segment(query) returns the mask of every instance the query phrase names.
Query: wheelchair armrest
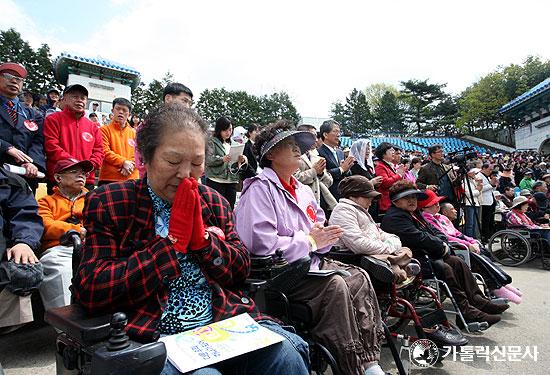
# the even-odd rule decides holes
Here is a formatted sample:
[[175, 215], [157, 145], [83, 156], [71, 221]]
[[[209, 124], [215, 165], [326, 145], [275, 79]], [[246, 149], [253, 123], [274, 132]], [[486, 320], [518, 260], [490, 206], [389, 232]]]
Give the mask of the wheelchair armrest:
[[468, 250], [468, 247], [465, 245], [461, 243], [453, 241], [449, 241], [449, 245], [451, 249], [466, 250]]
[[87, 315], [84, 309], [80, 306], [76, 304], [72, 304], [64, 307], [50, 309], [46, 310], [44, 320], [53, 327], [64, 332], [69, 336], [84, 345], [88, 345], [105, 339], [109, 337], [110, 327], [111, 315], [106, 315], [91, 317]]
[[333, 248], [330, 252], [325, 255], [329, 258], [340, 262], [352, 265], [361, 266], [361, 259], [362, 255], [358, 254], [348, 251], [336, 250]]
[[307, 274], [310, 268], [311, 263], [311, 259], [308, 255], [282, 267], [276, 275], [268, 281], [269, 287], [283, 292], [287, 291], [295, 287], [296, 284], [304, 278]]

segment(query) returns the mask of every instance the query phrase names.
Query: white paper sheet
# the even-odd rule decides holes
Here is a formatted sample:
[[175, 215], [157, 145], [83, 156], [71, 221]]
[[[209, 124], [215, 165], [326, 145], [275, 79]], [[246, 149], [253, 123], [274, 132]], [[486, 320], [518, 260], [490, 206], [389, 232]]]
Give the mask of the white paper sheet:
[[234, 317], [181, 333], [160, 338], [166, 345], [168, 360], [180, 371], [184, 373], [213, 364], [284, 341], [284, 337], [261, 326], [251, 318], [248, 314], [244, 313]]
[[238, 161], [238, 157], [243, 154], [245, 144], [232, 144], [231, 147], [229, 154], [231, 157], [230, 165], [231, 164], [235, 163]]

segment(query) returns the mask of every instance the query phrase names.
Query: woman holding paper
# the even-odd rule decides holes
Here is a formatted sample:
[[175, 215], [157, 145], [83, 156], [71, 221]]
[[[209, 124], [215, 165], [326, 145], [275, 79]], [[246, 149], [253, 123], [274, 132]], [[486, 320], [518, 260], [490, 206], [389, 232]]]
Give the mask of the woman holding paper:
[[[89, 194], [83, 212], [83, 219], [87, 234], [80, 264], [73, 280], [75, 300], [90, 313], [96, 314], [123, 311], [128, 315], [127, 333], [136, 340], [144, 342], [157, 340], [160, 336], [182, 332], [244, 313], [248, 314], [266, 328], [285, 337], [286, 341], [231, 359], [230, 368], [245, 373], [307, 373], [307, 345], [298, 337], [261, 315], [254, 302], [242, 294], [240, 287], [248, 275], [250, 264], [248, 253], [234, 230], [231, 209], [219, 193], [208, 187], [197, 183], [204, 170], [205, 146], [208, 138], [207, 125], [194, 111], [175, 103], [162, 106], [148, 115], [137, 136], [137, 145], [147, 170], [145, 179], [119, 182], [102, 186]], [[214, 374], [225, 373], [227, 364], [223, 362], [212, 368], [198, 370], [202, 374]], [[179, 374], [173, 365], [167, 361], [163, 374]]]
[[232, 122], [226, 117], [221, 117], [216, 121], [214, 134], [210, 141], [206, 163], [206, 167], [205, 171], [206, 177], [206, 185], [211, 187], [217, 191], [228, 200], [229, 204], [233, 207], [235, 203], [236, 199], [237, 188], [239, 180], [239, 174], [232, 170], [232, 164], [237, 162], [240, 170], [240, 166], [247, 163], [247, 158], [241, 153], [236, 160], [232, 161], [230, 153], [231, 149], [231, 137], [233, 130]]
[[342, 235], [342, 230], [338, 225], [324, 226], [325, 216], [310, 188], [296, 180], [292, 175], [299, 166], [301, 154], [311, 149], [316, 140], [316, 136], [307, 131], [297, 131], [286, 121], [282, 120], [263, 129], [257, 137], [255, 145], [260, 165], [264, 169], [258, 176], [245, 180], [241, 197], [235, 212], [236, 227], [241, 240], [253, 254], [262, 256], [275, 254], [276, 250], [282, 250], [290, 263], [308, 255], [312, 258], [310, 270], [346, 270], [350, 275], [343, 277], [338, 274], [323, 276], [309, 276], [300, 281], [287, 295], [290, 300], [307, 304], [312, 312], [314, 325], [311, 329], [312, 335], [331, 350], [344, 374], [365, 375], [384, 374], [378, 363], [380, 356], [380, 342], [383, 335], [380, 313], [375, 293], [368, 275], [364, 270], [322, 257]]

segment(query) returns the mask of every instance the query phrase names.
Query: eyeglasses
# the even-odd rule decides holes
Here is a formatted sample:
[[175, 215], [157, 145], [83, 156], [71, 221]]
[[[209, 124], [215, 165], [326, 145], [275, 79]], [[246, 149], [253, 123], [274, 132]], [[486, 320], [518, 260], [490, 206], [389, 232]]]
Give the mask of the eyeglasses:
[[4, 78], [10, 81], [14, 80], [18, 83], [22, 83], [24, 80], [24, 78], [16, 76], [6, 72], [3, 72], [2, 75]]
[[66, 170], [68, 171], [63, 171], [62, 174], [82, 175], [86, 176], [87, 178], [90, 174], [90, 172], [85, 172], [82, 170]]

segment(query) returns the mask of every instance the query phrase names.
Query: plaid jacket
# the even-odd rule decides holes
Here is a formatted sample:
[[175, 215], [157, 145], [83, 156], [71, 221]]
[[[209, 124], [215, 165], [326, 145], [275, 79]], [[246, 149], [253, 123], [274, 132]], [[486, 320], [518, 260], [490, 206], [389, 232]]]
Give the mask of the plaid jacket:
[[[159, 336], [157, 329], [163, 307], [167, 301], [169, 282], [181, 274], [175, 252], [170, 241], [155, 235], [153, 207], [146, 180], [130, 180], [102, 186], [88, 194], [83, 213], [84, 225], [87, 231], [80, 264], [73, 280], [74, 295], [77, 301], [91, 314], [110, 313], [123, 310], [128, 316], [127, 333], [136, 340], [145, 342], [156, 340]], [[217, 191], [199, 184], [203, 218], [206, 226], [217, 226], [223, 230], [227, 239], [223, 241], [211, 234], [211, 246], [193, 253], [212, 289], [212, 304], [214, 322], [242, 313], [247, 312], [257, 320], [263, 319], [253, 301], [243, 295], [240, 289], [249, 272], [250, 262], [248, 251], [237, 236], [228, 202]]]

